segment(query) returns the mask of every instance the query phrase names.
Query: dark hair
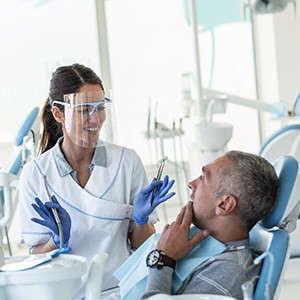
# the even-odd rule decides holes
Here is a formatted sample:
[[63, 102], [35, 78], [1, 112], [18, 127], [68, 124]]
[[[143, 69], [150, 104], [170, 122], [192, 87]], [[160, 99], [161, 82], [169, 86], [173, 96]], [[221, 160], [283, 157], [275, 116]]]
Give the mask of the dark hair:
[[260, 156], [239, 151], [230, 151], [225, 154], [233, 163], [230, 167], [224, 169], [219, 172], [219, 181], [215, 191], [216, 195], [226, 193], [234, 195], [238, 199], [237, 212], [241, 226], [249, 230], [260, 220], [268, 215], [271, 211], [274, 205], [278, 191], [279, 181], [276, 173], [272, 165], [267, 160]]
[[42, 153], [53, 147], [56, 143], [59, 138], [63, 135], [62, 125], [55, 120], [53, 116], [51, 111], [52, 107], [52, 103], [54, 100], [64, 102], [63, 95], [65, 94], [69, 94], [78, 92], [81, 87], [86, 84], [96, 84], [100, 86], [104, 92], [104, 88], [101, 80], [93, 70], [83, 65], [79, 64], [74, 64], [72, 65], [59, 67], [52, 75], [50, 83], [50, 87], [49, 96], [46, 100], [41, 112], [41, 119], [43, 127], [42, 135], [40, 144], [39, 148], [39, 152]]

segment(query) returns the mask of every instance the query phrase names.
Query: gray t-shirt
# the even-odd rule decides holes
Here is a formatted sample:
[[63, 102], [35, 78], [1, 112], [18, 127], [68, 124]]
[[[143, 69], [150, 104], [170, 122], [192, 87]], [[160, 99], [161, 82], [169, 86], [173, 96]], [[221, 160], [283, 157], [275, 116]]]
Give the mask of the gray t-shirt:
[[[254, 265], [253, 261], [257, 256], [251, 249], [249, 243], [249, 239], [232, 242], [226, 244], [228, 250], [218, 255], [213, 256], [195, 268], [186, 279], [181, 287], [176, 294], [210, 294], [227, 296], [236, 298], [237, 299], [243, 299], [241, 285], [247, 281], [252, 279], [259, 274], [261, 267], [260, 265]], [[146, 290], [141, 299], [148, 299], [149, 297], [159, 293], [171, 294], [171, 288], [173, 269], [169, 267], [164, 267], [159, 270], [156, 268], [149, 268], [149, 273]]]

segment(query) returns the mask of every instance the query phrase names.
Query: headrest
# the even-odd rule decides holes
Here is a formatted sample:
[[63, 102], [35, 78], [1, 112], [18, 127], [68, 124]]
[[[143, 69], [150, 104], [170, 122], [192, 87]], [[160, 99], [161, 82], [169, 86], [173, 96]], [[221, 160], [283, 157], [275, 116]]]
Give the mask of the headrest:
[[266, 228], [272, 228], [275, 226], [279, 226], [280, 222], [286, 217], [286, 212], [293, 189], [296, 180], [298, 175], [298, 161], [292, 156], [287, 155], [277, 158], [273, 165], [279, 179], [279, 188], [277, 198], [273, 209], [270, 214], [259, 222], [259, 224]]
[[264, 141], [259, 151], [259, 155], [265, 157], [265, 153], [263, 153], [267, 151], [270, 146], [270, 143], [276, 141], [278, 138], [283, 136], [283, 134], [289, 133], [292, 131], [294, 131], [299, 132], [300, 128], [300, 124], [291, 124], [293, 125], [288, 125], [282, 128], [281, 128]]
[[29, 132], [35, 121], [37, 117], [39, 112], [39, 108], [37, 107], [35, 107], [29, 114], [24, 121], [20, 127], [20, 128], [15, 138], [15, 144], [18, 146], [22, 144], [23, 142], [23, 138], [28, 135]]

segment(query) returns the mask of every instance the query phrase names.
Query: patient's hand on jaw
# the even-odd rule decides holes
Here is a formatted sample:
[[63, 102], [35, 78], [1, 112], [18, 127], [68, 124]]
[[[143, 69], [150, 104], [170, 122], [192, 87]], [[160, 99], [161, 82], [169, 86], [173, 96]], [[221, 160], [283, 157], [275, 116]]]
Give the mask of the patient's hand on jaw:
[[171, 225], [167, 224], [164, 228], [161, 236], [159, 242], [158, 240], [157, 248], [162, 251], [168, 256], [176, 260], [179, 260], [186, 256], [192, 249], [209, 235], [209, 231], [205, 230], [199, 232], [190, 240], [189, 235], [190, 228], [193, 218], [192, 202], [189, 202], [184, 206], [174, 222]]

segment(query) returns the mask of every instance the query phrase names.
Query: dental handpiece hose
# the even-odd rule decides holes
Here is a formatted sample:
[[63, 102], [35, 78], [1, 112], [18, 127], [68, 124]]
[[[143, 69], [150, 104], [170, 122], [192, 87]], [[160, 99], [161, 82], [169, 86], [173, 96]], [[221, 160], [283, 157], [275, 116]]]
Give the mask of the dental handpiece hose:
[[[165, 156], [158, 162], [159, 166], [159, 167], [157, 175], [155, 178], [155, 180], [160, 180], [161, 178], [162, 173], [165, 163], [166, 160], [168, 160], [168, 158], [169, 157]], [[159, 187], [155, 186], [152, 192], [150, 201], [149, 206], [152, 206], [154, 199], [158, 188]]]
[[[50, 209], [52, 210], [58, 229], [60, 241], [60, 245], [59, 249], [62, 249], [64, 245], [64, 233], [61, 221], [58, 214], [57, 210], [54, 208]], [[44, 174], [43, 178], [44, 182], [44, 186], [47, 197], [50, 202], [53, 202], [52, 198], [49, 191], [46, 180], [47, 178]]]

